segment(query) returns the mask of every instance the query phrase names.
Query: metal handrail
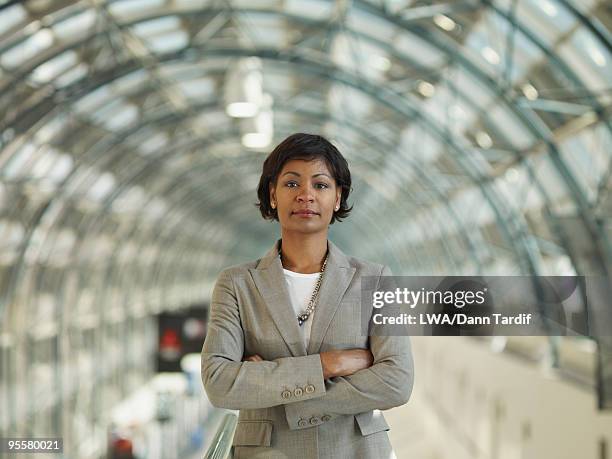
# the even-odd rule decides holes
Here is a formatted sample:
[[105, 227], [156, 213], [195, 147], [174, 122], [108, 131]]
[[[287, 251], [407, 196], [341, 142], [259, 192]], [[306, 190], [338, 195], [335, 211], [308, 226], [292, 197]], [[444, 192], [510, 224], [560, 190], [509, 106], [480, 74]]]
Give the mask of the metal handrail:
[[213, 440], [211, 444], [204, 455], [204, 459], [227, 459], [231, 458], [231, 450], [232, 442], [237, 423], [237, 416], [232, 413], [227, 413], [222, 420]]

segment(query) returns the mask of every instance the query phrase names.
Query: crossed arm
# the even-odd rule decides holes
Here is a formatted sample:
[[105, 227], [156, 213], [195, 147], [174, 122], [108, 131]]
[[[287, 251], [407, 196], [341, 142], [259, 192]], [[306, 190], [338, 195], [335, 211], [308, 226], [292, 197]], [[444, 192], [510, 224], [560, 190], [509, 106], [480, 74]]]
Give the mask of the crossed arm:
[[[265, 361], [258, 356], [252, 356], [243, 361], [244, 351], [244, 340], [235, 293], [230, 272], [226, 270], [221, 273], [213, 291], [208, 332], [202, 353], [202, 379], [211, 403], [216, 406], [232, 409], [255, 409], [284, 405], [289, 426], [293, 429], [305, 428], [297, 425], [301, 417], [325, 414], [332, 418], [338, 415], [359, 413], [375, 409], [386, 409], [404, 404], [410, 396], [413, 382], [413, 366], [408, 336], [370, 336], [370, 350], [356, 350], [332, 351], [297, 357], [288, 357]], [[287, 395], [287, 391], [297, 387], [307, 387], [311, 390], [304, 390], [298, 397]], [[390, 271], [386, 267], [381, 274], [390, 276]]]

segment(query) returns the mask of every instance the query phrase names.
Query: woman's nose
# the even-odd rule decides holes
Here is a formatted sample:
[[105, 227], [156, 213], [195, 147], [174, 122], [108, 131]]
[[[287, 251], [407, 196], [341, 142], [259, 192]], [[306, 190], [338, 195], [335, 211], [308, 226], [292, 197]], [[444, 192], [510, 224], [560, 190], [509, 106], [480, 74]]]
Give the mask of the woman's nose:
[[311, 188], [306, 188], [299, 193], [297, 197], [298, 201], [313, 201], [314, 199], [314, 195], [310, 189]]

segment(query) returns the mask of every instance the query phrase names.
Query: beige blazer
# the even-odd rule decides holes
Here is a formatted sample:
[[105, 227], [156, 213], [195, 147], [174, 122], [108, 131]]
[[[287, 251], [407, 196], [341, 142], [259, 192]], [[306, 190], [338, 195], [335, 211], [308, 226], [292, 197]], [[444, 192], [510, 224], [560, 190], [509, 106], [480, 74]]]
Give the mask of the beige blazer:
[[[238, 423], [233, 442], [234, 458], [347, 459], [389, 459], [394, 456], [386, 431], [390, 429], [380, 411], [407, 403], [412, 390], [414, 374], [410, 344], [408, 336], [361, 336], [360, 276], [392, 275], [388, 267], [347, 256], [329, 240], [329, 257], [314, 315], [309, 347], [305, 348], [291, 304], [278, 251], [278, 241], [262, 259], [225, 269], [221, 272], [213, 290], [207, 336], [202, 351], [202, 380], [211, 403], [217, 407], [240, 410]], [[374, 365], [349, 376], [324, 379], [319, 354], [323, 350], [369, 348], [374, 356]], [[266, 362], [242, 362], [243, 357], [258, 353]]]

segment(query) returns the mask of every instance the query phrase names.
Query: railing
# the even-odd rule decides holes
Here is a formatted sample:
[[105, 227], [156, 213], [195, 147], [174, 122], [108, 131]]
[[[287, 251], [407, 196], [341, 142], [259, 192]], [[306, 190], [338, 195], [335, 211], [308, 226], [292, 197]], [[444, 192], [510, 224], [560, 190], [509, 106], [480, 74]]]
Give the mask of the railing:
[[210, 446], [204, 455], [204, 459], [231, 459], [231, 450], [232, 442], [237, 423], [237, 416], [232, 413], [227, 413], [222, 420], [213, 440]]

